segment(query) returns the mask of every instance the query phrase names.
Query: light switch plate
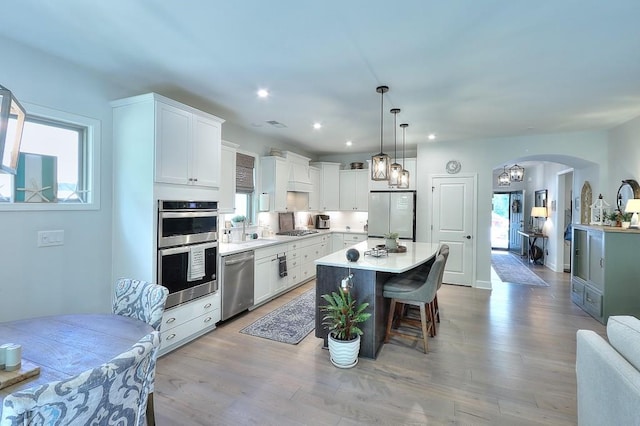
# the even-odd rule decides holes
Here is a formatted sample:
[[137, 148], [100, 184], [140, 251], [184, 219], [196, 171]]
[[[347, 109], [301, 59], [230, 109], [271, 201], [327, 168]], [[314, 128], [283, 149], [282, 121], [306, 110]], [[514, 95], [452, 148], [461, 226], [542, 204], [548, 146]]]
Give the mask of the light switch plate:
[[38, 247], [60, 246], [64, 244], [64, 230], [53, 230], [49, 231], [38, 231]]

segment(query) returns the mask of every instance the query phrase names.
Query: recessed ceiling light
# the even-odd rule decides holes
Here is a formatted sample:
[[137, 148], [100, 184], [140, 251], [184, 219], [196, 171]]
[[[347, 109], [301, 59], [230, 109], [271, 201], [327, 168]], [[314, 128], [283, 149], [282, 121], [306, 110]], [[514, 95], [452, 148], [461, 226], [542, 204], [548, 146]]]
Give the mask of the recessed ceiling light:
[[258, 97], [263, 98], [265, 98], [269, 96], [269, 94], [268, 90], [264, 89], [259, 89], [257, 93]]
[[352, 147], [352, 142], [353, 141], [350, 140], [346, 141], [346, 146], [350, 147], [351, 145]]
[[429, 134], [428, 137], [429, 140], [434, 140], [436, 139], [436, 135], [434, 134]]
[[316, 123], [313, 124], [313, 128], [316, 129], [320, 129], [322, 127], [321, 123], [316, 122]]

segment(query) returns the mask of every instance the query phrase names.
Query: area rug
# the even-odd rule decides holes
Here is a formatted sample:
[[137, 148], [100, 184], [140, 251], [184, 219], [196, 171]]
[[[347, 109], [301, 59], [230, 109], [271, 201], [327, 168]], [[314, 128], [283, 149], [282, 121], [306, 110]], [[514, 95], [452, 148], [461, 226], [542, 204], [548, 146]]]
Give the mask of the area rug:
[[315, 328], [315, 289], [311, 289], [284, 305], [278, 308], [239, 331], [242, 333], [289, 344], [297, 344]]
[[550, 286], [546, 282], [539, 277], [528, 268], [519, 260], [514, 255], [507, 253], [492, 253], [491, 258], [492, 267], [503, 282], [536, 286]]

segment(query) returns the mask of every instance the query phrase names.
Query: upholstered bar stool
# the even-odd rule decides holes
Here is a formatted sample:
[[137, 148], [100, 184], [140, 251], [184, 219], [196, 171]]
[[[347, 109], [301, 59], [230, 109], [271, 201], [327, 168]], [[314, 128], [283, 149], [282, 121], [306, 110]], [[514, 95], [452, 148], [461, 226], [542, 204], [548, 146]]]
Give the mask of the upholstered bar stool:
[[[443, 282], [443, 277], [450, 250], [448, 245], [442, 244], [439, 250], [439, 254], [443, 255], [445, 259], [445, 263], [443, 267], [439, 278], [437, 287], [436, 294], [432, 303], [431, 302], [431, 306], [433, 313], [433, 315], [437, 323], [440, 323], [440, 316], [438, 302], [437, 292], [440, 288]], [[437, 334], [436, 328], [434, 325], [434, 335]]]
[[[438, 280], [444, 267], [445, 259], [443, 255], [438, 255], [427, 276], [424, 280], [417, 280], [406, 274], [398, 274], [387, 281], [383, 288], [383, 297], [391, 299], [390, 309], [384, 343], [388, 343], [391, 335], [399, 335], [416, 340], [422, 340], [426, 354], [428, 350], [427, 334], [433, 330], [434, 326], [433, 311], [428, 307], [436, 295]], [[420, 313], [419, 320], [400, 314], [395, 316], [397, 304], [418, 306]], [[422, 336], [402, 332], [399, 328], [404, 323], [419, 329]], [[395, 320], [398, 329], [392, 328]]]

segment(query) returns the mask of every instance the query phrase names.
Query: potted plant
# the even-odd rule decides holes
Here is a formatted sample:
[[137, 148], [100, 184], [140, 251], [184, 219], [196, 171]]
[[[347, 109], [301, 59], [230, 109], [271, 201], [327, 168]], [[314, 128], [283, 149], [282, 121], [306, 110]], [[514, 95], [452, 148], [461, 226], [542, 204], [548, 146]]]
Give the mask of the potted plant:
[[385, 247], [388, 249], [397, 249], [398, 245], [397, 243], [397, 239], [399, 235], [397, 232], [391, 232], [384, 235], [385, 239]]
[[356, 301], [352, 296], [348, 289], [344, 289], [339, 287], [337, 292], [320, 296], [328, 303], [320, 309], [326, 314], [323, 318], [323, 325], [327, 327], [329, 332], [328, 341], [331, 362], [337, 367], [342, 368], [351, 368], [357, 364], [360, 347], [360, 337], [363, 333], [358, 325], [370, 318], [371, 314], [364, 311], [368, 308], [369, 303], [364, 303], [357, 305]]
[[608, 221], [611, 226], [620, 226], [621, 220], [621, 216], [622, 214], [617, 210], [616, 210], [606, 215], [606, 217]]
[[246, 218], [244, 215], [235, 215], [231, 220], [233, 226], [236, 227], [241, 226], [242, 223], [245, 222]]
[[620, 219], [622, 228], [627, 229], [629, 228], [631, 220], [633, 213], [629, 212], [625, 212], [627, 213], [620, 213]]

